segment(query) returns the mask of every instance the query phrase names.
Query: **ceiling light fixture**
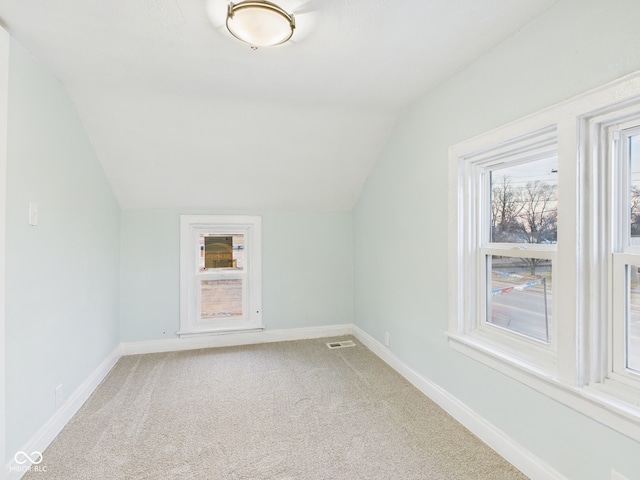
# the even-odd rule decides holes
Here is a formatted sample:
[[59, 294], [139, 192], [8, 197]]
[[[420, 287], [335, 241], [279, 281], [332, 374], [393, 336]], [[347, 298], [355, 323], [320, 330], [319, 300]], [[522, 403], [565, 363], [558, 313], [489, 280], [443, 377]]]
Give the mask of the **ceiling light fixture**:
[[288, 13], [276, 4], [266, 1], [258, 1], [246, 0], [238, 3], [229, 3], [226, 22], [227, 29], [236, 38], [247, 43], [253, 48], [279, 45], [289, 40], [293, 34], [295, 27], [294, 15]]

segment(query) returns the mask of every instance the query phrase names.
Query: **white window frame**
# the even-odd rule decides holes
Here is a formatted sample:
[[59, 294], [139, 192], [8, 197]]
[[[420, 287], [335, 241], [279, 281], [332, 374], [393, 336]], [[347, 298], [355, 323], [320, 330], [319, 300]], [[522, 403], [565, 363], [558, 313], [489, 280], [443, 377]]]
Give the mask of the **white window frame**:
[[640, 247], [627, 246], [628, 232], [628, 157], [623, 151], [624, 132], [631, 128], [639, 133], [640, 119], [640, 94], [609, 104], [580, 117], [579, 122], [584, 151], [585, 164], [593, 179], [588, 188], [591, 194], [584, 198], [586, 218], [593, 227], [591, 231], [587, 231], [585, 238], [591, 254], [585, 258], [592, 266], [592, 296], [584, 311], [591, 313], [589, 320], [592, 340], [590, 361], [591, 369], [583, 372], [583, 384], [586, 390], [607, 401], [629, 407], [632, 411], [640, 410], [640, 376], [630, 373], [625, 367], [626, 274], [626, 265], [632, 263], [640, 264]]
[[615, 118], [601, 125], [606, 135], [608, 158], [606, 164], [611, 171], [607, 172], [610, 186], [610, 209], [609, 224], [602, 226], [611, 232], [612, 244], [611, 248], [610, 287], [609, 296], [610, 312], [608, 322], [608, 331], [610, 335], [607, 371], [603, 381], [609, 388], [630, 387], [640, 390], [640, 373], [629, 370], [626, 365], [626, 356], [627, 338], [626, 333], [627, 309], [628, 265], [640, 265], [640, 246], [629, 245], [630, 231], [629, 221], [630, 215], [628, 194], [631, 188], [628, 149], [628, 142], [631, 137], [640, 135], [640, 104], [630, 110], [623, 108], [615, 111], [618, 115], [623, 114], [623, 119]]
[[[180, 215], [180, 329], [177, 335], [184, 337], [259, 330], [263, 328], [262, 318], [261, 269], [261, 216], [206, 215]], [[203, 233], [224, 235], [243, 234], [245, 243], [245, 264], [242, 271], [234, 270], [215, 272], [198, 272], [198, 261], [200, 254], [198, 247], [198, 236]], [[200, 294], [199, 281], [218, 278], [243, 279], [243, 316], [226, 319], [200, 319]]]
[[[614, 131], [640, 115], [640, 76], [639, 72], [457, 145], [450, 147], [449, 194], [450, 277], [449, 284], [449, 343], [452, 348], [506, 374], [640, 442], [640, 382], [620, 369], [619, 360], [615, 353], [621, 340], [613, 314], [615, 302], [620, 302], [620, 293], [613, 281], [616, 254], [633, 255], [640, 265], [640, 251], [635, 247], [619, 253], [614, 249], [619, 233], [615, 233], [614, 206], [619, 204], [613, 194], [621, 187], [612, 183], [620, 176], [610, 169]], [[558, 159], [558, 241], [556, 251], [550, 248], [548, 254], [552, 260], [554, 290], [561, 284], [563, 302], [554, 294], [552, 344], [547, 348], [533, 348], [521, 339], [510, 347], [511, 338], [506, 342], [491, 332], [487, 334], [478, 324], [478, 312], [483, 306], [479, 296], [485, 294], [478, 261], [487, 253], [498, 252], [508, 256], [527, 256], [526, 250], [521, 253], [506, 253], [513, 245], [482, 245], [478, 225], [486, 215], [477, 209], [482, 202], [478, 170], [511, 156], [550, 142], [556, 142]], [[629, 257], [620, 257], [620, 262], [629, 261]]]
[[556, 155], [556, 131], [553, 125], [465, 155], [458, 159], [462, 173], [460, 179], [462, 191], [466, 192], [462, 215], [468, 240], [459, 253], [463, 261], [465, 284], [461, 284], [457, 287], [471, 293], [462, 307], [464, 311], [457, 331], [467, 339], [484, 344], [486, 349], [496, 355], [506, 355], [518, 361], [528, 363], [532, 369], [553, 373], [555, 368], [556, 333], [552, 331], [552, 341], [548, 344], [496, 326], [486, 322], [488, 281], [486, 267], [487, 255], [498, 255], [512, 257], [546, 258], [555, 263], [557, 245], [519, 244], [490, 242], [490, 188], [489, 173], [497, 167], [521, 164]]

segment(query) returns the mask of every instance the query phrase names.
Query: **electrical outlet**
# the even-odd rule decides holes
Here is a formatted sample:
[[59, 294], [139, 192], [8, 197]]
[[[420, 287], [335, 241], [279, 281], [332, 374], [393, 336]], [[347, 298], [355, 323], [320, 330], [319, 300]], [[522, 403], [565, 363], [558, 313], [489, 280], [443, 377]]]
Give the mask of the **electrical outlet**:
[[614, 470], [611, 470], [611, 480], [629, 480], [628, 478], [619, 473]]
[[63, 385], [61, 384], [56, 387], [55, 392], [55, 406], [56, 408], [60, 406], [62, 404], [63, 400]]
[[390, 347], [390, 334], [389, 332], [385, 332], [384, 337], [384, 344], [386, 347]]

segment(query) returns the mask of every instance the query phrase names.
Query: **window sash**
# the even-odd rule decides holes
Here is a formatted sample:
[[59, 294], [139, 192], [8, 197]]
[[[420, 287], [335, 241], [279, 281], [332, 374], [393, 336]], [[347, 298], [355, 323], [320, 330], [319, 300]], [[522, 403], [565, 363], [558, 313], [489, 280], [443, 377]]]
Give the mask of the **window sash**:
[[614, 252], [640, 253], [640, 246], [630, 245], [631, 233], [630, 221], [631, 205], [628, 197], [632, 187], [631, 176], [631, 159], [629, 154], [630, 138], [640, 135], [640, 117], [631, 121], [627, 121], [620, 125], [615, 125], [609, 129], [609, 141], [612, 146], [611, 150], [612, 180], [612, 207], [613, 211], [612, 218], [614, 223], [612, 227], [614, 240], [613, 245]]
[[[208, 274], [206, 275], [198, 275], [195, 280], [196, 305], [197, 311], [195, 322], [200, 325], [209, 324], [219, 325], [228, 323], [233, 324], [239, 321], [246, 321], [249, 313], [249, 287], [246, 274], [234, 274], [222, 275]], [[240, 280], [242, 285], [241, 300], [241, 315], [226, 319], [218, 317], [210, 318], [203, 317], [202, 281], [218, 281], [227, 281]]]
[[[469, 219], [475, 230], [475, 246], [470, 246], [476, 251], [475, 272], [475, 283], [477, 312], [467, 328], [467, 333], [475, 330], [497, 342], [502, 343], [505, 350], [511, 350], [511, 344], [515, 343], [520, 352], [526, 352], [523, 356], [533, 363], [547, 366], [552, 364], [557, 348], [555, 322], [551, 328], [548, 343], [511, 329], [501, 327], [489, 321], [489, 306], [488, 293], [491, 288], [490, 273], [487, 269], [487, 259], [491, 256], [544, 259], [551, 260], [553, 266], [558, 244], [510, 243], [491, 242], [492, 189], [491, 174], [498, 170], [522, 165], [557, 156], [557, 148], [555, 136], [548, 134], [556, 131], [551, 127], [538, 132], [539, 137], [527, 138], [524, 143], [501, 154], [489, 154], [488, 158], [475, 161], [469, 172], [469, 180], [476, 185], [476, 196], [467, 196], [471, 206], [470, 210], [475, 217]], [[513, 355], [519, 356], [518, 351], [512, 351]]]
[[609, 377], [635, 387], [640, 387], [640, 372], [634, 371], [628, 368], [629, 349], [628, 324], [630, 320], [629, 313], [630, 308], [628, 295], [629, 289], [629, 267], [640, 265], [640, 254], [613, 254], [612, 309], [612, 320], [610, 324], [611, 331], [610, 366]]
[[[530, 279], [526, 282], [518, 282], [531, 276], [525, 271], [518, 274], [503, 274], [506, 285], [503, 292], [494, 292], [493, 278], [494, 268], [491, 254], [485, 254], [481, 257], [483, 264], [480, 269], [484, 282], [480, 283], [480, 302], [481, 307], [478, 318], [478, 329], [502, 329], [510, 334], [523, 338], [534, 346], [544, 349], [551, 349], [555, 351], [557, 347], [556, 342], [555, 316], [553, 314], [553, 307], [549, 305], [549, 301], [553, 296], [554, 281], [548, 287], [545, 278], [539, 274], [536, 280]], [[524, 328], [511, 328], [509, 325], [515, 318], [516, 322], [523, 317], [514, 318], [509, 314], [515, 310], [521, 310], [524, 318], [544, 314], [545, 337], [541, 338], [534, 335], [525, 333]], [[494, 303], [496, 308], [502, 310], [509, 320], [506, 326], [493, 321]], [[512, 257], [507, 255], [506, 258], [526, 258], [546, 260], [551, 260], [551, 277], [553, 280], [553, 258], [546, 255], [540, 256]], [[543, 312], [528, 308], [527, 303], [531, 303], [531, 291], [536, 304], [538, 300], [542, 300]], [[538, 299], [534, 290], [528, 290], [532, 288], [539, 288], [542, 284], [543, 296]], [[500, 299], [503, 295], [507, 295], [507, 302], [501, 302]], [[488, 269], [491, 260], [492, 268]], [[531, 327], [525, 323], [523, 327]], [[515, 298], [519, 300], [514, 303]]]
[[[461, 330], [463, 334], [473, 336], [485, 344], [494, 354], [505, 355], [519, 362], [524, 362], [534, 369], [555, 376], [556, 365], [557, 335], [555, 323], [551, 327], [550, 342], [544, 342], [509, 329], [500, 328], [487, 321], [487, 305], [488, 275], [486, 264], [487, 255], [496, 255], [510, 257], [548, 259], [555, 263], [557, 244], [502, 243], [491, 242], [491, 186], [490, 173], [495, 170], [516, 165], [521, 165], [557, 155], [556, 126], [550, 126], [522, 136], [519, 141], [509, 142], [494, 151], [490, 149], [481, 153], [481, 157], [472, 162], [468, 159], [461, 160], [464, 173], [460, 179], [461, 191], [465, 192], [465, 219], [469, 242], [465, 248], [468, 265], [474, 273], [470, 276], [467, 268], [468, 285], [461, 287], [475, 293], [473, 301], [468, 303]], [[558, 317], [552, 313], [552, 318]]]

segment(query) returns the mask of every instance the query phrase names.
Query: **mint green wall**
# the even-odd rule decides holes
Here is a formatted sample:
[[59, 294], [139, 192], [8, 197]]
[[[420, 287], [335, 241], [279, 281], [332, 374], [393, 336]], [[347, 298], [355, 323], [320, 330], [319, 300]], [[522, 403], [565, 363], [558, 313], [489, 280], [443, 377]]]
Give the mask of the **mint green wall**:
[[[451, 145], [640, 68], [640, 38], [637, 27], [640, 5], [637, 0], [561, 0], [556, 6], [406, 111], [370, 177], [353, 213], [220, 212], [208, 210], [120, 210], [65, 89], [13, 39], [10, 48], [7, 190], [6, 378], [7, 395], [7, 459], [12, 456], [54, 413], [54, 388], [61, 383], [69, 396], [120, 342], [172, 338], [179, 325], [179, 214], [249, 213], [263, 215], [263, 312], [267, 330], [350, 323], [355, 313], [355, 323], [382, 342], [384, 331], [391, 332], [391, 349], [410, 366], [447, 390], [570, 479], [608, 479], [612, 466], [632, 480], [640, 470], [640, 445], [516, 382], [449, 349], [444, 332], [447, 328], [447, 149]], [[28, 202], [40, 203], [40, 226], [27, 226]]]
[[[640, 479], [640, 444], [605, 427], [512, 380], [449, 349], [444, 333], [448, 327], [447, 283], [448, 219], [448, 147], [640, 68], [640, 3], [636, 0], [561, 0], [558, 4], [416, 104], [403, 115], [368, 180], [354, 212], [355, 323], [382, 343], [385, 330], [391, 333], [391, 350], [411, 367], [438, 384], [570, 479], [593, 480], [609, 479], [611, 467], [630, 478]], [[381, 261], [394, 255], [396, 262]]]
[[246, 212], [164, 210], [126, 210], [122, 211], [121, 244], [121, 298], [122, 340], [126, 342], [171, 338], [179, 328], [179, 214], [203, 214], [236, 213], [262, 216], [263, 304], [263, 319], [267, 330], [319, 326], [351, 323], [353, 316], [353, 272], [352, 217], [350, 212], [324, 213]]
[[8, 89], [9, 53], [10, 37], [4, 29], [0, 27], [0, 292], [3, 292], [0, 296], [0, 467], [6, 464], [6, 421], [5, 366], [5, 294], [6, 290], [5, 286], [6, 274], [5, 276], [6, 240], [5, 228], [6, 222], [6, 157], [7, 111]]
[[[9, 58], [6, 257], [6, 379], [7, 459], [11, 458], [55, 412], [55, 387], [62, 383], [66, 399], [118, 345], [120, 336], [118, 318], [119, 232], [120, 211], [101, 167], [93, 151], [73, 104], [59, 81], [48, 73], [19, 43], [11, 38]], [[29, 201], [39, 203], [39, 226], [28, 226]]]

